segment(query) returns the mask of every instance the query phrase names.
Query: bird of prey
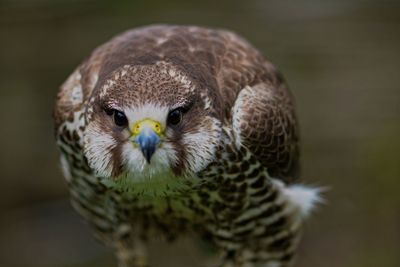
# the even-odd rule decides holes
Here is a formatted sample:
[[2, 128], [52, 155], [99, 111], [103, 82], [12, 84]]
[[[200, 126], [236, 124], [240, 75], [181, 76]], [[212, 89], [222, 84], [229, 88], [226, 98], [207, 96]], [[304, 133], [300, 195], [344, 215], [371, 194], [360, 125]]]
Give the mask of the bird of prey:
[[72, 205], [94, 229], [95, 236], [114, 249], [120, 267], [147, 267], [146, 241], [156, 236], [163, 236], [168, 241], [188, 233], [195, 233], [216, 245], [221, 253], [220, 266], [247, 267], [257, 266], [274, 267], [290, 266], [296, 251], [303, 222], [318, 199], [318, 190], [297, 184], [299, 176], [299, 132], [292, 97], [280, 73], [261, 53], [245, 40], [233, 32], [194, 26], [153, 25], [126, 31], [97, 48], [75, 70], [61, 87], [57, 97], [54, 112], [56, 139], [61, 153], [61, 164], [70, 192]]

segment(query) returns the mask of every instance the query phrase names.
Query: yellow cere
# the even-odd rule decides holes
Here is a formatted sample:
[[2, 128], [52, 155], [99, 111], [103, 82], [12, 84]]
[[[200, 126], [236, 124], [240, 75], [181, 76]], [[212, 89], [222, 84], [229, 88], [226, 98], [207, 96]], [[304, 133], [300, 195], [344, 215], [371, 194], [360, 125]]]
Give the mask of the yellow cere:
[[144, 119], [134, 124], [132, 131], [133, 135], [135, 136], [139, 135], [143, 128], [148, 127], [149, 127], [156, 133], [160, 136], [162, 133], [162, 128], [160, 122], [152, 120], [153, 119]]

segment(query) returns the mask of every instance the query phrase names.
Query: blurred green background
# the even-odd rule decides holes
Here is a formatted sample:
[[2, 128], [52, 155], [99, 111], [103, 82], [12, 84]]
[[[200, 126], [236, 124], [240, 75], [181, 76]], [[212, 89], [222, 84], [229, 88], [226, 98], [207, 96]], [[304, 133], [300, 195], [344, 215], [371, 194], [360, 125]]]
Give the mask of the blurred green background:
[[[0, 266], [61, 267], [115, 266], [111, 252], [94, 241], [87, 227], [69, 205], [67, 189], [58, 167], [57, 152], [53, 138], [51, 112], [58, 87], [91, 50], [114, 35], [129, 28], [152, 23], [196, 24], [228, 28], [242, 34], [280, 68], [286, 77], [296, 98], [301, 123], [303, 178], [308, 184], [329, 186], [330, 190], [325, 194], [326, 202], [307, 224], [297, 267], [400, 267], [400, 50], [400, 1], [273, 0], [197, 1], [136, 1], [0, 0], [0, 149], [1, 186], [0, 197]], [[202, 266], [204, 255], [189, 238], [174, 246], [166, 246], [156, 242], [151, 253], [155, 266]]]

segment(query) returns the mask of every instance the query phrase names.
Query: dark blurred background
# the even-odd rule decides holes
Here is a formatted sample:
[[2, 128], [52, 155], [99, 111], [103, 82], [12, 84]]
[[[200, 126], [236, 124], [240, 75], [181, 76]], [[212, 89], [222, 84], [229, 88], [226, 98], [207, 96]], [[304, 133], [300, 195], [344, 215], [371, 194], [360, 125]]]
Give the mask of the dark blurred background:
[[[58, 157], [53, 138], [51, 113], [55, 96], [59, 86], [90, 51], [116, 34], [129, 28], [152, 23], [198, 24], [232, 29], [243, 35], [279, 67], [286, 77], [296, 98], [301, 123], [303, 178], [307, 184], [329, 186], [330, 190], [325, 194], [326, 202], [307, 224], [297, 267], [400, 267], [400, 67], [400, 1], [327, 0], [323, 1], [290, 0], [215, 1], [136, 1], [0, 0], [0, 166], [1, 170], [0, 193], [1, 216], [0, 223], [0, 266], [63, 267], [116, 266], [111, 252], [93, 240], [88, 228], [69, 205], [67, 188], [58, 167]], [[205, 254], [190, 238], [172, 247], [156, 243], [151, 253], [155, 266], [200, 266]]]

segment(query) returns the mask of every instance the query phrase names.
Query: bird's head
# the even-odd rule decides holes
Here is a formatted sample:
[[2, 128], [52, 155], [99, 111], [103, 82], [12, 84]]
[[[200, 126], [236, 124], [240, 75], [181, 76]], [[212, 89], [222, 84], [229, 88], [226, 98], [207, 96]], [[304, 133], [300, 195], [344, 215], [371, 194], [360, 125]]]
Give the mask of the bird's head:
[[211, 100], [202, 90], [196, 90], [197, 85], [181, 72], [166, 63], [160, 63], [151, 65], [131, 66], [123, 66], [106, 76], [102, 82], [101, 77], [88, 103], [86, 114], [87, 125], [84, 135], [84, 153], [90, 166], [98, 176], [116, 179], [123, 175], [138, 181], [156, 176], [162, 176], [167, 173], [176, 176], [192, 175], [198, 173], [214, 160], [216, 151], [219, 141], [221, 128], [220, 121], [213, 116]]

